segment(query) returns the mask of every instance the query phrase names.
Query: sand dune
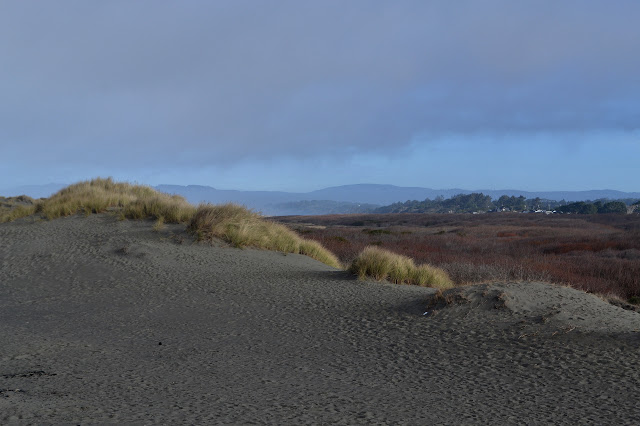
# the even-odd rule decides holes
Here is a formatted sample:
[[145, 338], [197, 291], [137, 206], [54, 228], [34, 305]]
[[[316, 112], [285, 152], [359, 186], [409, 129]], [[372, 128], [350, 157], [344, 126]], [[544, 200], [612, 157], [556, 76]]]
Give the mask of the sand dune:
[[356, 281], [353, 277], [304, 256], [193, 243], [179, 224], [154, 232], [150, 221], [119, 221], [107, 214], [40, 221], [30, 217], [0, 226], [0, 423], [35, 424], [86, 423], [193, 424], [231, 423], [286, 424], [325, 423], [348, 424], [639, 424], [640, 418], [637, 394], [640, 372], [640, 314], [612, 306], [589, 294], [541, 283], [503, 283], [454, 289], [437, 296], [433, 289]]

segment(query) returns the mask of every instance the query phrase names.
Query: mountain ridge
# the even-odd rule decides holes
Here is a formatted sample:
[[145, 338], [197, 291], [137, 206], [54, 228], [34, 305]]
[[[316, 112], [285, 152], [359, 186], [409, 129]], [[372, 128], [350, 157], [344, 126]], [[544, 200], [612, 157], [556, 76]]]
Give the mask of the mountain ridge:
[[[153, 187], [160, 191], [184, 196], [190, 203], [197, 204], [202, 202], [219, 203], [232, 202], [241, 204], [269, 215], [288, 214], [311, 214], [304, 211], [304, 206], [297, 212], [295, 202], [314, 201], [313, 214], [322, 214], [323, 210], [318, 202], [327, 202], [327, 213], [340, 213], [336, 209], [336, 203], [345, 203], [342, 208], [347, 212], [358, 211], [359, 205], [382, 206], [412, 200], [434, 199], [438, 197], [448, 198], [460, 194], [482, 193], [496, 199], [503, 195], [512, 196], [520, 196], [570, 202], [603, 199], [613, 199], [640, 198], [640, 192], [627, 192], [615, 190], [603, 189], [576, 191], [526, 191], [514, 189], [505, 189], [497, 190], [483, 189], [467, 190], [458, 188], [444, 189], [436, 189], [424, 187], [405, 187], [388, 184], [375, 184], [363, 183], [329, 187], [307, 192], [267, 191], [251, 191], [220, 189], [205, 185], [185, 185], [161, 184]], [[49, 196], [67, 185], [61, 184], [47, 184], [43, 185], [28, 185], [4, 189], [0, 194], [8, 196], [25, 194], [37, 198]], [[308, 205], [302, 202], [301, 206]]]

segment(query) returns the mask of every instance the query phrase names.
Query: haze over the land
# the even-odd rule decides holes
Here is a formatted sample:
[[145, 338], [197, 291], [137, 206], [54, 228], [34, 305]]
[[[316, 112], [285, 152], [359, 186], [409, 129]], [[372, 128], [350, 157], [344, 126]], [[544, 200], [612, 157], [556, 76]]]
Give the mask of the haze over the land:
[[56, 2], [4, 1], [0, 6], [0, 188], [56, 182], [66, 184], [100, 175], [149, 184], [200, 184], [222, 189], [308, 191], [344, 184], [375, 183], [436, 188], [515, 188], [531, 191], [609, 189], [638, 192], [640, 145], [640, 58], [638, 54], [640, 3], [633, 1], [556, 1], [512, 2], [385, 1], [259, 2], [237, 0], [209, 2], [129, 1], [91, 2], [61, 0]]

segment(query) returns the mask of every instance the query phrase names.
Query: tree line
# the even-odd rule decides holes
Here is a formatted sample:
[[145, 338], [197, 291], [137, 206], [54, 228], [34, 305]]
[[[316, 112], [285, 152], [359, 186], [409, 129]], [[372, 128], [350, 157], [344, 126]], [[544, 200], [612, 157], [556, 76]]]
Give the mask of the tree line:
[[427, 198], [423, 201], [411, 200], [404, 202], [399, 202], [373, 210], [374, 213], [464, 213], [498, 211], [514, 211], [518, 212], [533, 211], [555, 211], [559, 213], [574, 214], [598, 214], [615, 213], [622, 214], [627, 212], [627, 205], [635, 206], [636, 211], [640, 211], [640, 200], [617, 200], [613, 201], [607, 200], [584, 201], [569, 203], [564, 200], [559, 201], [537, 198], [528, 199], [523, 196], [516, 197], [504, 195], [494, 200], [490, 196], [479, 193], [459, 194], [447, 199], [443, 197], [438, 197], [433, 200]]

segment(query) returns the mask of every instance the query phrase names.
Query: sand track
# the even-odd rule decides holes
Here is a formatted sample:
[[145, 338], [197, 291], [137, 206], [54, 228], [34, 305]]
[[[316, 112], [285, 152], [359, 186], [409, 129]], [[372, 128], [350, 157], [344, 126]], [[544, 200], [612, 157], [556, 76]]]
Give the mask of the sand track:
[[[200, 424], [223, 423], [293, 424], [316, 423], [355, 424], [639, 424], [640, 416], [637, 393], [640, 376], [640, 315], [605, 304], [586, 294], [540, 284], [496, 284], [485, 289], [459, 289], [470, 302], [429, 306], [435, 291], [416, 287], [357, 282], [348, 275], [303, 256], [192, 243], [178, 225], [153, 233], [150, 221], [118, 221], [106, 214], [35, 222], [25, 218], [0, 228], [0, 423], [37, 424], [81, 423]], [[504, 307], [487, 305], [503, 293]], [[543, 315], [558, 310], [545, 321]]]

